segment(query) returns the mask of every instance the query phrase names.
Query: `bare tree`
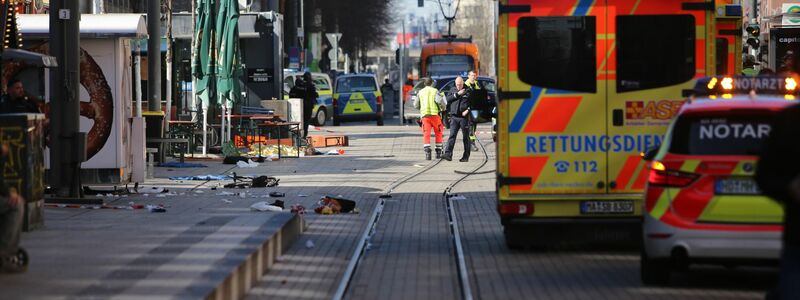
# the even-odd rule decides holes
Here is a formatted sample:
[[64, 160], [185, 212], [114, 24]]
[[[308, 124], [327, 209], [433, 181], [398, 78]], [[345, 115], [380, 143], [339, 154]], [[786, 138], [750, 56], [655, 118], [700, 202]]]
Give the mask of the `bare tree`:
[[344, 51], [351, 53], [356, 53], [358, 49], [364, 51], [385, 45], [388, 41], [387, 37], [390, 33], [391, 26], [394, 22], [392, 11], [392, 1], [380, 0], [340, 0], [336, 1], [316, 0], [310, 5], [305, 5], [308, 12], [305, 16], [311, 16], [314, 8], [321, 8], [323, 19], [323, 27], [326, 32], [337, 32], [342, 33], [340, 44]]

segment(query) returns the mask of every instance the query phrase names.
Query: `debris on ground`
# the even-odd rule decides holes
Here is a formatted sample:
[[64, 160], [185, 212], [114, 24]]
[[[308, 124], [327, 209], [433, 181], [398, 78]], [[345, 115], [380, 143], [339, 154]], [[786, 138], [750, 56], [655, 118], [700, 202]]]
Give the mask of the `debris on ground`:
[[255, 143], [250, 145], [248, 152], [243, 153], [251, 157], [263, 157], [268, 158], [271, 160], [276, 160], [278, 157], [279, 152], [281, 156], [299, 156], [300, 152], [306, 151], [296, 146], [281, 145], [280, 147], [277, 145], [267, 145], [259, 143]]
[[299, 204], [295, 204], [290, 207], [290, 210], [292, 213], [296, 213], [300, 215], [304, 215], [305, 213], [305, 207]]
[[185, 180], [190, 181], [188, 180], [195, 181], [210, 181], [225, 180], [229, 180], [234, 179], [230, 176], [226, 175], [201, 175], [197, 176], [172, 176], [168, 178], [171, 180]]
[[355, 213], [359, 213], [356, 209], [356, 202], [352, 200], [346, 199], [340, 196], [336, 197], [326, 195], [320, 198], [322, 199], [317, 203], [317, 207], [315, 208], [315, 212], [322, 214]]
[[285, 193], [279, 192], [272, 192], [268, 194], [270, 195], [268, 196], [273, 197], [285, 197]]
[[259, 166], [259, 163], [253, 161], [249, 159], [248, 158], [247, 162], [241, 161], [239, 161], [236, 163], [238, 168], [254, 168]]
[[184, 163], [178, 162], [165, 162], [167, 163], [162, 163], [158, 165], [159, 167], [178, 168], [203, 168], [208, 166], [202, 164], [196, 163], [192, 163], [182, 162]]
[[279, 212], [283, 210], [282, 208], [274, 205], [268, 204], [267, 202], [261, 201], [262, 202], [257, 202], [253, 204], [250, 206], [251, 210], [258, 211], [270, 211]]
[[268, 176], [259, 176], [257, 177], [252, 179], [252, 186], [255, 187], [274, 187], [279, 185], [279, 183], [280, 179], [274, 177]]
[[449, 199], [455, 201], [464, 200], [468, 199], [464, 196], [460, 195], [453, 195], [449, 197]]
[[284, 201], [280, 200], [275, 200], [274, 202], [269, 205], [271, 205], [279, 207], [282, 209], [284, 209], [285, 208], [284, 203]]
[[166, 208], [161, 204], [157, 205], [148, 205], [147, 204], [146, 209], [152, 213], [161, 213], [166, 212]]
[[305, 246], [307, 249], [311, 249], [315, 247], [315, 246], [312, 240], [307, 240], [305, 244]]
[[222, 201], [223, 202], [227, 204], [233, 203], [233, 201], [226, 199], [221, 199]]

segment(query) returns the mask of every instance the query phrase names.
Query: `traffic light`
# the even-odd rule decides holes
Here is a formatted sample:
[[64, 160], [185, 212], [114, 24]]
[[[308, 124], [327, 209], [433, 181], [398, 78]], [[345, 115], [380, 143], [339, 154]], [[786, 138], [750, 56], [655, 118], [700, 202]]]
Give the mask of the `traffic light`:
[[753, 49], [759, 49], [760, 47], [760, 26], [757, 24], [749, 24], [745, 29], [749, 36], [746, 41], [746, 44], [750, 46]]

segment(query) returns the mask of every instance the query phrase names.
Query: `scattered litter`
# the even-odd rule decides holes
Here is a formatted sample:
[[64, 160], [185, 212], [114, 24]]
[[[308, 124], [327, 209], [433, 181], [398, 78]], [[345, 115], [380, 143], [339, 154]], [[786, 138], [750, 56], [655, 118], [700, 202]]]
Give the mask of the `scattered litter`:
[[144, 195], [143, 193], [143, 197], [149, 197], [149, 194], [145, 193]]
[[419, 164], [415, 164], [412, 166], [420, 168], [426, 167], [425, 165]]
[[248, 159], [248, 161], [247, 162], [241, 161], [239, 161], [236, 163], [239, 168], [254, 168], [259, 166], [259, 163], [253, 161]]
[[299, 204], [296, 204], [291, 206], [290, 210], [292, 213], [296, 213], [302, 215], [306, 214], [305, 213], [305, 207]]
[[344, 199], [340, 194], [338, 197], [328, 196], [327, 195], [322, 197], [320, 201], [317, 203], [317, 207], [315, 208], [315, 212], [322, 214], [349, 213], [359, 213], [355, 211], [356, 202], [352, 200]]
[[298, 197], [308, 197], [308, 195], [302, 194], [298, 194]]
[[284, 201], [280, 200], [275, 200], [274, 202], [269, 205], [271, 205], [279, 207], [282, 209], [284, 209], [285, 208], [284, 203]]
[[294, 146], [281, 145], [279, 148], [278, 145], [267, 145], [259, 143], [255, 143], [250, 145], [248, 153], [242, 153], [252, 157], [263, 157], [267, 160], [277, 160], [279, 151], [281, 156], [294, 157], [299, 156], [300, 152], [303, 152], [304, 150]]
[[311, 249], [315, 247], [315, 246], [312, 240], [307, 240], [305, 244], [305, 245], [307, 249]]
[[229, 204], [234, 202], [227, 199], [221, 199], [222, 201], [223, 202]]
[[260, 211], [272, 211], [279, 212], [283, 210], [281, 207], [276, 206], [268, 204], [267, 202], [261, 201], [262, 202], [257, 202], [253, 204], [250, 206], [251, 210]]
[[156, 197], [159, 198], [165, 198], [166, 196], [166, 194], [157, 194]]
[[218, 193], [215, 195], [220, 196], [224, 196], [235, 195], [236, 193], [229, 192], [225, 191], [223, 191]]
[[464, 196], [460, 195], [454, 195], [448, 198], [451, 200], [457, 201], [461, 200], [465, 200], [468, 199]]
[[166, 212], [166, 208], [162, 205], [161, 204], [157, 205], [147, 205], [146, 208], [152, 213], [161, 213]]
[[247, 195], [246, 192], [241, 192], [243, 193], [239, 193], [240, 198], [246, 198]]
[[165, 162], [167, 163], [162, 163], [158, 165], [159, 167], [180, 168], [203, 168], [208, 166], [202, 164], [196, 163], [191, 163], [183, 162], [185, 163], [177, 162]]
[[336, 150], [331, 150], [325, 153], [325, 155], [344, 155], [345, 151], [344, 149], [338, 149]]
[[194, 193], [201, 194], [205, 192], [201, 190], [195, 190]]
[[167, 190], [161, 187], [152, 187], [148, 189], [143, 190], [145, 191], [143, 192], [154, 193], [159, 193], [168, 192]]
[[171, 180], [180, 180], [205, 181], [228, 180], [232, 180], [232, 177], [225, 175], [201, 175], [197, 176], [172, 176], [168, 178]]
[[274, 177], [268, 176], [259, 176], [252, 179], [252, 187], [274, 187], [279, 185], [279, 183], [280, 179]]
[[272, 192], [268, 194], [270, 195], [268, 196], [273, 197], [285, 197], [285, 193], [279, 192]]

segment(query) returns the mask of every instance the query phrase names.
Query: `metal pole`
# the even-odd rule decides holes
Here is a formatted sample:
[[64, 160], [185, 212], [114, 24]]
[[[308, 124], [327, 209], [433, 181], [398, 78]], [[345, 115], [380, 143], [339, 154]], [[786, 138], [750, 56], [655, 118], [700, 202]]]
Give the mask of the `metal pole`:
[[78, 0], [51, 1], [50, 16], [50, 49], [58, 61], [58, 66], [55, 71], [50, 73], [50, 80], [53, 92], [51, 102], [51, 133], [52, 146], [50, 151], [51, 167], [50, 179], [58, 197], [81, 198], [80, 169], [81, 158], [86, 154], [78, 152], [86, 149], [78, 144], [85, 141], [79, 137], [79, 71], [79, 54], [80, 40], [79, 31], [80, 13]]
[[398, 78], [400, 83], [399, 88], [399, 96], [400, 94], [399, 104], [401, 124], [405, 124], [404, 113], [404, 105], [405, 97], [404, 93], [405, 77], [405, 43], [406, 36], [405, 25], [405, 18], [403, 18], [402, 23], [402, 35], [400, 47], [399, 60], [400, 65], [399, 68], [399, 74]]
[[137, 39], [136, 38], [134, 47], [135, 51], [135, 56], [134, 60], [135, 65], [134, 70], [135, 89], [136, 103], [136, 117], [142, 117], [142, 100], [141, 69], [141, 40]]
[[147, 12], [148, 42], [148, 107], [150, 111], [161, 111], [161, 59], [160, 44], [161, 40], [160, 27], [160, 0], [148, 0]]
[[[197, 119], [197, 112], [198, 108], [197, 103], [197, 98], [196, 91], [197, 81], [196, 77], [192, 75], [192, 83], [191, 97], [192, 101], [191, 108], [191, 119], [194, 123]], [[196, 27], [196, 5], [198, 0], [191, 0], [192, 4], [191, 6], [192, 28], [191, 26], [193, 32]], [[195, 34], [192, 34], [191, 53], [191, 66], [194, 67], [195, 65], [195, 55], [196, 47]], [[205, 154], [205, 143], [204, 146], [203, 154]]]
[[164, 128], [167, 133], [169, 130], [169, 120], [171, 120], [172, 106], [173, 75], [172, 46], [172, 0], [165, 0], [166, 4], [166, 42], [167, 40], [166, 50], [166, 114], [164, 124]]

